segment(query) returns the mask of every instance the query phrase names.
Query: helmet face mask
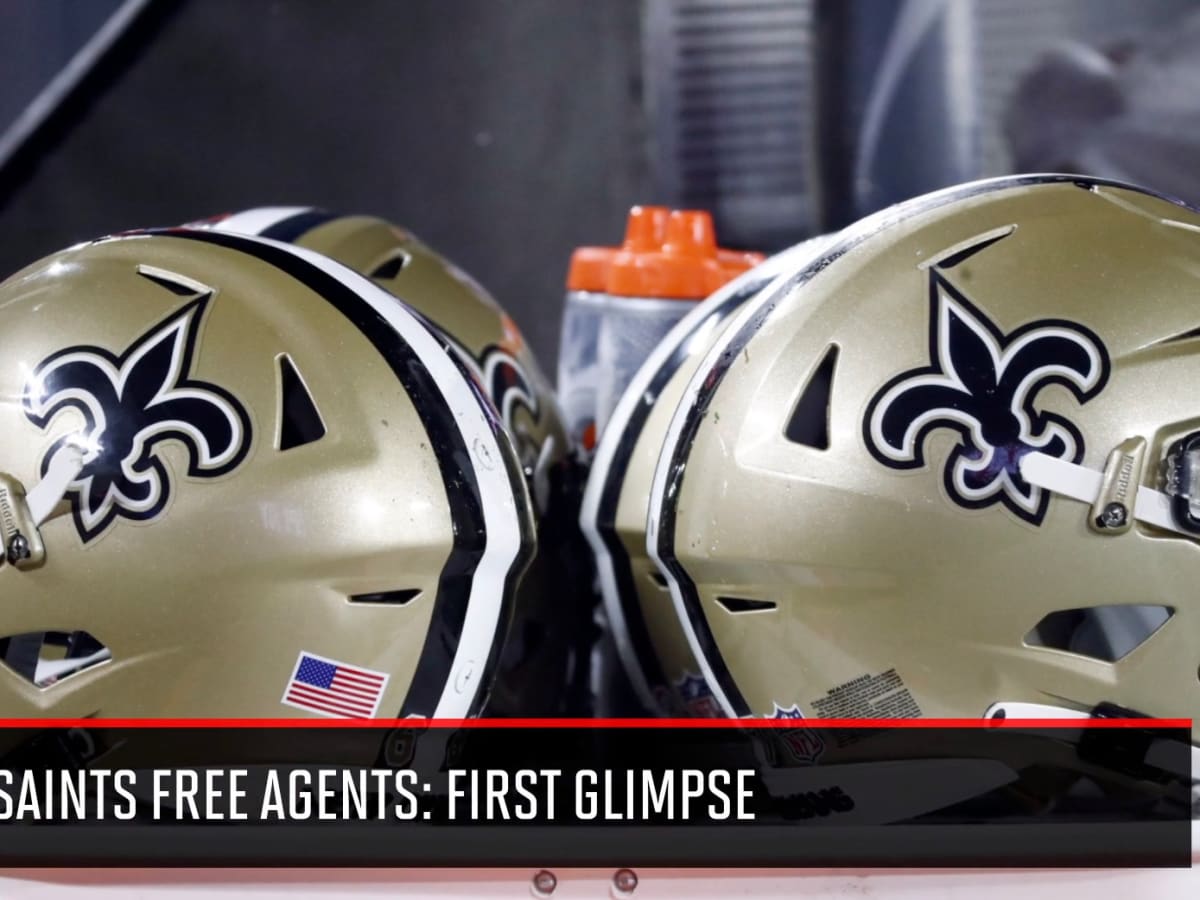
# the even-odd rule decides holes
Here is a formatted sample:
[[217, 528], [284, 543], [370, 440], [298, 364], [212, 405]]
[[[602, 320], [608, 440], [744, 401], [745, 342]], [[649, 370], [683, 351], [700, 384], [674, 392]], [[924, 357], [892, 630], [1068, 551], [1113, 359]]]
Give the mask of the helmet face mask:
[[[27, 489], [37, 485], [66, 441], [83, 445], [82, 467], [40, 530], [46, 560], [36, 568], [1, 567], [7, 606], [0, 617], [5, 666], [0, 667], [0, 705], [6, 716], [292, 716], [301, 714], [460, 717], [479, 711], [511, 611], [511, 593], [534, 545], [530, 503], [515, 455], [491, 409], [423, 324], [372, 282], [308, 251], [238, 236], [177, 228], [80, 245], [27, 268], [0, 287], [4, 309], [0, 467]], [[298, 705], [285, 698], [307, 658], [369, 673], [375, 684], [362, 702]]]
[[[1129, 529], [1097, 530], [1090, 504], [1024, 476], [1037, 455], [1094, 472], [1099, 484], [1115, 450], [1140, 437], [1148, 448], [1132, 492], [1168, 491], [1163, 469], [1171, 447], [1195, 428], [1197, 409], [1186, 394], [1163, 386], [1190, 382], [1200, 365], [1194, 338], [1199, 216], [1190, 210], [1123, 186], [1046, 176], [984, 182], [903, 204], [850, 229], [806, 272], [745, 308], [701, 363], [668, 429], [651, 490], [647, 549], [660, 565], [708, 682], [726, 715], [770, 716], [793, 708], [818, 717], [981, 716], [997, 702], [1036, 703], [1085, 711], [1106, 703], [1152, 715], [1200, 715], [1200, 641], [1192, 587], [1200, 570], [1200, 546], [1188, 535], [1144, 521], [1139, 499]], [[796, 417], [826, 416], [826, 441], [793, 438]]]

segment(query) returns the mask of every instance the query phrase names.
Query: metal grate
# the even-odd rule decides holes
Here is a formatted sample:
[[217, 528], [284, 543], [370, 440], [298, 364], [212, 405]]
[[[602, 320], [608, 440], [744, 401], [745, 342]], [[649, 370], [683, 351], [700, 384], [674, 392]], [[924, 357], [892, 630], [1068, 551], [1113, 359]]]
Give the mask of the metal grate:
[[706, 207], [714, 212], [723, 243], [770, 247], [791, 242], [813, 230], [819, 204], [814, 173], [813, 8], [812, 0], [646, 0], [643, 52], [653, 165], [661, 199], [674, 205]]

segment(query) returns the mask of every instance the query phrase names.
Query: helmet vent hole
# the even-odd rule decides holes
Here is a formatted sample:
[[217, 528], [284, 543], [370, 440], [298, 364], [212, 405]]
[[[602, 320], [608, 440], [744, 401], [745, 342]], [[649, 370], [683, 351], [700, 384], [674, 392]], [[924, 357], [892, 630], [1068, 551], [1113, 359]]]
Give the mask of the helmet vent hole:
[[0, 639], [0, 658], [6, 666], [37, 687], [47, 688], [69, 676], [112, 658], [111, 650], [87, 631], [47, 631], [11, 635]]
[[369, 274], [371, 279], [387, 280], [394, 279], [408, 264], [412, 258], [406, 253], [398, 251], [381, 261]]
[[1167, 622], [1174, 613], [1173, 608], [1157, 605], [1125, 604], [1055, 611], [1044, 617], [1026, 636], [1024, 641], [1027, 646], [1059, 650], [1109, 663], [1118, 661], [1141, 646]]
[[136, 269], [139, 275], [156, 284], [177, 296], [184, 297], [197, 297], [201, 295], [213, 293], [213, 288], [174, 272], [148, 265], [139, 264]]
[[391, 591], [359, 594], [349, 596], [348, 600], [352, 603], [403, 606], [407, 605], [421, 594], [421, 589], [400, 589]]
[[774, 611], [777, 607], [776, 602], [744, 598], [720, 596], [715, 599], [725, 610], [732, 614], [757, 613]]
[[279, 370], [280, 403], [278, 445], [280, 451], [285, 451], [317, 441], [326, 434], [325, 424], [308, 389], [288, 354], [281, 354], [277, 359]]
[[1200, 326], [1162, 339], [1156, 344], [1168, 344], [1178, 342], [1193, 340], [1200, 338]]
[[831, 345], [804, 388], [798, 400], [785, 429], [786, 438], [795, 443], [821, 450], [829, 448], [829, 427], [831, 388], [838, 355], [838, 345]]
[[659, 588], [666, 589], [668, 586], [665, 578], [661, 573], [656, 571], [650, 574], [651, 579]]

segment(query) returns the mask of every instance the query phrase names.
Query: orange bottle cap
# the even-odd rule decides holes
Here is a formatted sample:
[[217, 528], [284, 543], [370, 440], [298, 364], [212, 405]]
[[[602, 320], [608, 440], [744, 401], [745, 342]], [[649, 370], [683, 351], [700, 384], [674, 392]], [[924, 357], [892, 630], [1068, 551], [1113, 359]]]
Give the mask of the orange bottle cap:
[[638, 205], [631, 208], [627, 218], [626, 229], [622, 250], [637, 252], [654, 252], [661, 248], [667, 235], [668, 223], [671, 213], [667, 207]]
[[608, 272], [612, 261], [619, 249], [613, 247], [594, 247], [587, 246], [578, 248], [573, 252], [570, 262], [566, 285], [568, 290], [602, 292], [606, 288]]
[[614, 257], [608, 274], [607, 293], [619, 296], [693, 300], [705, 297], [736, 274], [728, 272], [720, 257], [712, 217], [707, 211], [675, 210], [668, 216], [664, 237], [660, 247], [647, 251], [624, 249]]
[[694, 300], [703, 298], [742, 272], [763, 261], [763, 254], [722, 249], [718, 247], [712, 218], [708, 212], [695, 210], [669, 210], [665, 207], [635, 206], [629, 213], [623, 245], [619, 248], [603, 247], [580, 247], [572, 256], [567, 282], [568, 290], [602, 291], [619, 296]]

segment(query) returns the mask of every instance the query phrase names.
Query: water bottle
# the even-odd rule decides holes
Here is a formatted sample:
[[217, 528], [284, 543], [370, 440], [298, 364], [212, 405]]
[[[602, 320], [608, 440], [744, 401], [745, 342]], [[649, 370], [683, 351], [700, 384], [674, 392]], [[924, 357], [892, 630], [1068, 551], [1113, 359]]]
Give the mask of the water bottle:
[[580, 247], [573, 254], [569, 271], [558, 370], [558, 391], [572, 445], [579, 459], [588, 462], [604, 425], [628, 383], [657, 342], [698, 302], [735, 276], [764, 260], [762, 254], [719, 249], [711, 217], [707, 212], [638, 205], [630, 211], [622, 247]]

